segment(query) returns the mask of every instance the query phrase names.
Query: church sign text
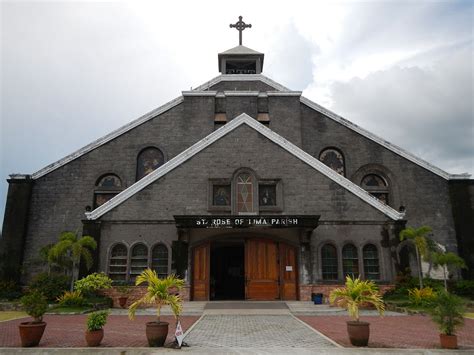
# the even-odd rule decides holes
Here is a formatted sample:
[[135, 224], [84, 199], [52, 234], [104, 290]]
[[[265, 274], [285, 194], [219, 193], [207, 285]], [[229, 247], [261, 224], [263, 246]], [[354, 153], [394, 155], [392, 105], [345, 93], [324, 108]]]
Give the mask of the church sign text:
[[283, 228], [317, 226], [319, 216], [175, 216], [177, 227], [186, 228], [237, 228], [260, 227], [264, 227]]

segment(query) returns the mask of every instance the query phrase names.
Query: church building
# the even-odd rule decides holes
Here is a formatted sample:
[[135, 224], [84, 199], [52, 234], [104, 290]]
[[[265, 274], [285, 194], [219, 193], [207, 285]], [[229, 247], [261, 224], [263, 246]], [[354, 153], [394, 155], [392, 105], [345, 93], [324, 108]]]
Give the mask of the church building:
[[472, 202], [474, 198], [474, 186], [468, 175], [450, 174], [369, 132], [264, 75], [264, 54], [242, 45], [242, 31], [248, 26], [241, 19], [233, 26], [239, 30], [240, 42], [238, 46], [218, 54], [218, 76], [120, 128], [32, 174], [11, 174], [0, 250], [3, 272], [21, 276], [23, 283], [45, 267], [37, 262], [39, 249], [55, 242], [62, 231], [79, 231], [97, 240], [94, 270], [106, 272], [112, 279], [131, 282], [148, 266], [161, 276], [175, 273], [186, 279], [185, 298], [191, 300], [308, 300], [313, 292], [325, 292], [343, 282], [346, 274], [376, 281], [381, 286], [394, 284], [397, 273], [409, 267], [416, 274], [411, 244], [399, 241], [399, 231], [407, 226], [429, 225], [433, 230], [432, 238], [451, 251], [460, 253], [473, 269]]

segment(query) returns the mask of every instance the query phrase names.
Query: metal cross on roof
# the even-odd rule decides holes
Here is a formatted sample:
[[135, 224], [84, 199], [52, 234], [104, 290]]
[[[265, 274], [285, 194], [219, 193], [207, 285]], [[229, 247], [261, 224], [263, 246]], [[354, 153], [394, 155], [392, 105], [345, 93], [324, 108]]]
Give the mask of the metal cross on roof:
[[253, 26], [250, 24], [246, 24], [246, 23], [242, 21], [242, 16], [239, 16], [239, 21], [234, 24], [230, 24], [230, 28], [236, 28], [239, 32], [239, 45], [242, 45], [242, 31], [246, 28], [250, 28]]

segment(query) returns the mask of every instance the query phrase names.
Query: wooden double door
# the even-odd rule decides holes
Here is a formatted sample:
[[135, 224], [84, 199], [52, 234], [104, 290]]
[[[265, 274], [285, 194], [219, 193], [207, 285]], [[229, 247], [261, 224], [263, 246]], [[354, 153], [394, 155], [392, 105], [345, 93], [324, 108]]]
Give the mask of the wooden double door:
[[[244, 244], [244, 260], [242, 260], [245, 276], [245, 299], [250, 300], [295, 300], [298, 298], [297, 287], [297, 281], [298, 277], [296, 252], [296, 248], [285, 243], [272, 241], [267, 239], [247, 239]], [[211, 279], [211, 245], [209, 242], [195, 247], [193, 251], [192, 290], [192, 299], [198, 301], [209, 300], [211, 287], [210, 283]]]

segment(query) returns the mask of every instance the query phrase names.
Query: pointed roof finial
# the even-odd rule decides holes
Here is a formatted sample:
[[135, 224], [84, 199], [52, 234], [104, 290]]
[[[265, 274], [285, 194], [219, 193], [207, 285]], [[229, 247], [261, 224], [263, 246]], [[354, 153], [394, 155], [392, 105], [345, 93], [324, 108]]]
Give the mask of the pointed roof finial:
[[246, 24], [246, 23], [242, 21], [242, 16], [239, 16], [239, 21], [234, 24], [230, 24], [230, 28], [236, 28], [239, 32], [239, 45], [242, 45], [242, 31], [246, 29], [244, 28], [250, 28], [253, 26], [250, 24]]

